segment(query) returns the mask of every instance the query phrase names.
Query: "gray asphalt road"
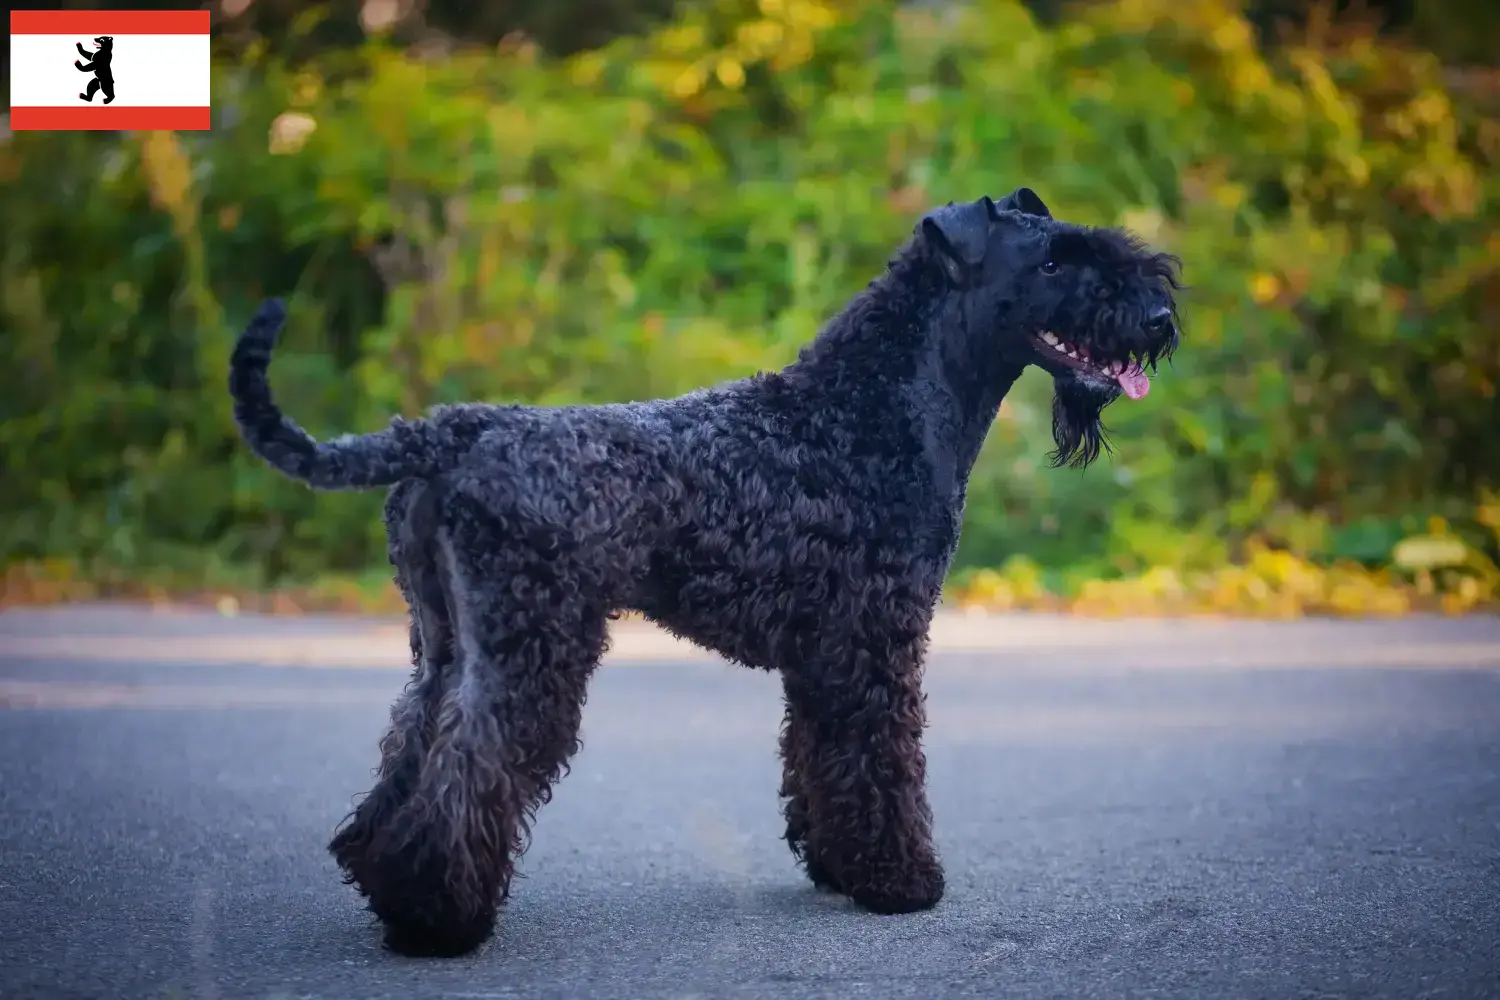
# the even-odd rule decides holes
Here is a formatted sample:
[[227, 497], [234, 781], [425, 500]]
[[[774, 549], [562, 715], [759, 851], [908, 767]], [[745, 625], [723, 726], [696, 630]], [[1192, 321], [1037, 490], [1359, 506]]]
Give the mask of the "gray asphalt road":
[[[777, 838], [776, 681], [711, 662], [611, 664], [599, 672], [586, 713], [586, 747], [541, 820], [498, 938], [477, 956], [452, 962], [392, 958], [322, 850], [352, 794], [365, 789], [384, 712], [402, 677], [389, 669], [239, 666], [64, 659], [0, 652], [0, 995], [7, 997], [496, 997], [617, 998], [760, 997], [1500, 997], [1500, 673], [1494, 662], [1320, 667], [1320, 650], [1276, 667], [1154, 665], [1151, 649], [938, 655], [929, 672], [931, 787], [950, 894], [935, 912], [907, 917], [868, 916], [806, 885]], [[1500, 643], [1495, 624], [1462, 630], [1464, 643]]]

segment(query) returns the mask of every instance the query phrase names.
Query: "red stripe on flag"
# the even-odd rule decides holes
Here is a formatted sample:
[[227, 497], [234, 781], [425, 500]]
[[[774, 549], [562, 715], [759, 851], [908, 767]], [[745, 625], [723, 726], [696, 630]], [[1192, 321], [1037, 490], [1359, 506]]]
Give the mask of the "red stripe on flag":
[[143, 34], [210, 34], [210, 12], [206, 10], [178, 11], [100, 11], [78, 10], [56, 11], [12, 10], [10, 14], [10, 34], [76, 34], [89, 36]]
[[11, 107], [9, 126], [12, 131], [35, 130], [109, 130], [132, 131], [172, 130], [209, 130], [211, 126], [211, 109], [206, 106], [172, 107], [31, 107]]

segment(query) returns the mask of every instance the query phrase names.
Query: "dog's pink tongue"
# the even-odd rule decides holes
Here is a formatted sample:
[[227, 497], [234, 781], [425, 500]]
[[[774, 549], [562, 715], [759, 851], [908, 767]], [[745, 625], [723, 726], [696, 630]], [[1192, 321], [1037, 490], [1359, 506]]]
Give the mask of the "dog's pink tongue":
[[1117, 376], [1117, 380], [1127, 396], [1132, 399], [1142, 399], [1149, 393], [1150, 383], [1148, 377], [1139, 366], [1132, 365]]

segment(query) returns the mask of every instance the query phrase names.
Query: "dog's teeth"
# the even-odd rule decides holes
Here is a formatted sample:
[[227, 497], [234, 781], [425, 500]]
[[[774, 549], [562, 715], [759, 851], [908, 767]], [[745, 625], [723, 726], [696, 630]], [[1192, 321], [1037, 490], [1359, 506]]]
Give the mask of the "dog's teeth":
[[1059, 338], [1054, 333], [1048, 332], [1044, 332], [1042, 336], [1043, 341], [1050, 345], [1055, 345], [1059, 342]]
[[1054, 349], [1059, 352], [1067, 353], [1068, 349], [1067, 345], [1060, 342], [1053, 345]]
[[1076, 350], [1066, 352], [1068, 356], [1075, 359], [1080, 358]]

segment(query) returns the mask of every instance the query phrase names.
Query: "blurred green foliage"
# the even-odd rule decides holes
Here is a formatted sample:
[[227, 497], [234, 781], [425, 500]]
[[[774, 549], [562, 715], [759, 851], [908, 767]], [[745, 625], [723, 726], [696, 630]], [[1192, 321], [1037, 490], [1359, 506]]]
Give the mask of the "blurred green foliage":
[[1084, 473], [1048, 469], [1050, 383], [1032, 371], [1007, 401], [972, 480], [960, 566], [999, 565], [1021, 554], [1055, 587], [1162, 566], [1193, 570], [1233, 560], [1247, 540], [1314, 558], [1385, 562], [1397, 542], [1439, 515], [1493, 555], [1494, 536], [1473, 524], [1477, 497], [1500, 482], [1500, 122], [1478, 97], [1452, 89], [1437, 58], [1356, 32], [1329, 32], [1262, 52], [1249, 21], [1225, 0], [1105, 0], [1045, 28], [1016, 0], [947, 7], [810, 0], [719, 0], [689, 7], [659, 30], [558, 59], [522, 39], [436, 56], [375, 41], [290, 64], [257, 43], [215, 67], [216, 126], [210, 134], [14, 133], [0, 148], [0, 325], [0, 532], [7, 564], [44, 557], [263, 583], [380, 565], [379, 495], [313, 493], [267, 470], [239, 444], [224, 391], [228, 346], [261, 295], [292, 293], [292, 318], [272, 379], [287, 409], [316, 435], [378, 428], [392, 415], [459, 398], [558, 403], [661, 396], [782, 363], [874, 275], [928, 205], [1031, 185], [1067, 220], [1130, 227], [1186, 262], [1185, 345], [1146, 401], [1119, 401], [1106, 414], [1118, 452]]

